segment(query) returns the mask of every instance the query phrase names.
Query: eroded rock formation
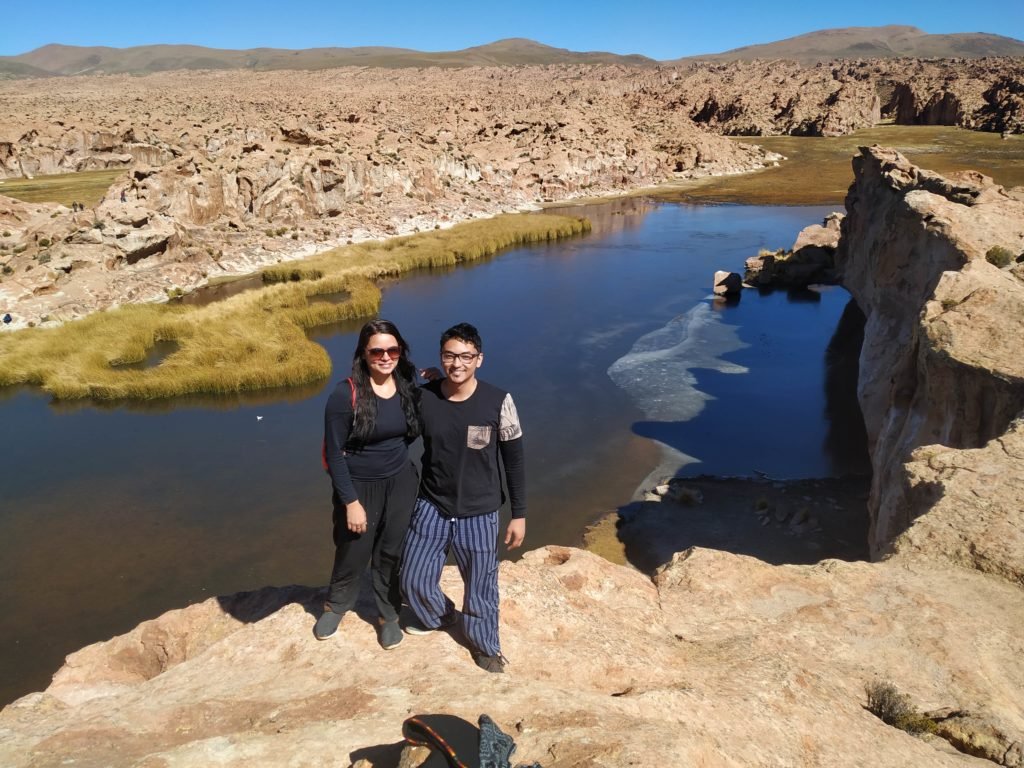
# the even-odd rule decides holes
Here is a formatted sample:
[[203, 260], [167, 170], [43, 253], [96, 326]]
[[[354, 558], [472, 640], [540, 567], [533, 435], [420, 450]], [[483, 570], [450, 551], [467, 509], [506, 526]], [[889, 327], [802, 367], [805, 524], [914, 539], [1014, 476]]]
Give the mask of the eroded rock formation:
[[[0, 137], [0, 176], [12, 177], [106, 167], [125, 168], [102, 202], [79, 212], [57, 205], [5, 203], [0, 213], [0, 260], [7, 269], [0, 287], [0, 305], [16, 317], [12, 329], [49, 317], [56, 321], [125, 301], [155, 300], [171, 291], [192, 289], [212, 276], [243, 272], [346, 242], [443, 227], [457, 221], [557, 200], [649, 185], [674, 176], [734, 172], [762, 165], [765, 155], [758, 148], [738, 146], [695, 126], [686, 113], [668, 109], [641, 93], [646, 74], [626, 67], [565, 67], [372, 70], [353, 68], [323, 72], [169, 73], [142, 78], [119, 76], [0, 83], [7, 137]], [[141, 242], [127, 253], [119, 238], [111, 235], [127, 219]]]
[[[778, 159], [750, 146], [732, 144], [716, 134], [836, 136], [873, 125], [886, 116], [906, 124], [939, 123], [1011, 133], [1022, 131], [1020, 86], [1024, 73], [1020, 59], [862, 60], [805, 65], [783, 61], [690, 63], [654, 68], [613, 65], [399, 70], [356, 68], [311, 72], [170, 72], [141, 77], [117, 75], [0, 81], [0, 179], [98, 169], [124, 169], [102, 202], [77, 212], [59, 205], [1, 206], [0, 306], [15, 317], [9, 328], [63, 320], [128, 301], [151, 301], [200, 286], [212, 277], [242, 273], [354, 240], [404, 234], [549, 201], [621, 191], [677, 178], [750, 170]], [[115, 239], [86, 230], [120, 226], [127, 213], [141, 243], [127, 256]]]
[[[865, 147], [854, 161], [855, 181], [848, 194], [836, 262], [843, 281], [867, 317], [858, 389], [874, 471], [870, 504], [872, 552], [881, 555], [928, 505], [924, 482], [909, 483], [904, 465], [915, 449], [933, 445], [954, 449], [978, 449], [1004, 436], [1013, 420], [1024, 411], [1024, 361], [1020, 354], [1024, 328], [1024, 284], [1012, 261], [1001, 269], [986, 258], [996, 248], [1014, 255], [1024, 253], [1024, 195], [1007, 191], [975, 172], [951, 180], [912, 165], [895, 150]], [[1022, 471], [1011, 458], [1004, 468], [1012, 476]], [[1024, 520], [1019, 504], [1014, 519]], [[965, 523], [973, 515], [964, 508]]]

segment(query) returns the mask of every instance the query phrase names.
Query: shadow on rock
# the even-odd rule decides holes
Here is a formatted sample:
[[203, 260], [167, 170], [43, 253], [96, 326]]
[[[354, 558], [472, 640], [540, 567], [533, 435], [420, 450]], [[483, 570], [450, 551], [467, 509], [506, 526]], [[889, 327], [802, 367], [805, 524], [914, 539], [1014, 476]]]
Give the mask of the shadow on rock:
[[[404, 740], [395, 743], [376, 745], [360, 748], [350, 753], [349, 758], [353, 766], [361, 760], [366, 760], [371, 765], [383, 768], [399, 766], [404, 748], [409, 745]], [[442, 760], [439, 765], [445, 765]]]
[[829, 558], [853, 561], [868, 558], [866, 501], [869, 484], [867, 477], [780, 482], [761, 480], [702, 477], [671, 480], [665, 498], [653, 500], [657, 494], [650, 493], [647, 501], [632, 503], [618, 510], [617, 535], [629, 564], [648, 574], [671, 560], [673, 555], [694, 546], [754, 557], [772, 564], [810, 564]]
[[282, 587], [266, 587], [250, 592], [242, 592], [216, 598], [222, 610], [237, 620], [246, 623], [255, 623], [275, 613], [287, 605], [295, 603], [301, 604], [308, 614], [318, 618], [323, 606], [324, 588], [295, 585]]

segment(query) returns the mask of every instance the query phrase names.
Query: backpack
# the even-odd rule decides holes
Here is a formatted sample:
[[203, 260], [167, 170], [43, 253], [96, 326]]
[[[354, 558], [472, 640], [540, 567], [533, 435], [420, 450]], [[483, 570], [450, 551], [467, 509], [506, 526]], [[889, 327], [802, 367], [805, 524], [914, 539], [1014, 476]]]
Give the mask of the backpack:
[[[511, 768], [511, 757], [517, 748], [513, 739], [502, 731], [487, 714], [481, 714], [478, 720], [479, 728], [460, 717], [447, 714], [426, 714], [409, 717], [405, 720], [402, 727], [403, 737], [408, 744], [428, 747], [432, 754], [422, 766], [457, 768]], [[534, 763], [529, 766], [520, 763], [516, 768], [541, 768], [540, 764]]]
[[[321, 452], [322, 466], [325, 472], [329, 472], [329, 467], [327, 459], [326, 446], [326, 437], [324, 437], [322, 441]], [[353, 410], [355, 410], [356, 402], [356, 391], [353, 379], [349, 377], [344, 381], [347, 381], [351, 390], [351, 402]]]

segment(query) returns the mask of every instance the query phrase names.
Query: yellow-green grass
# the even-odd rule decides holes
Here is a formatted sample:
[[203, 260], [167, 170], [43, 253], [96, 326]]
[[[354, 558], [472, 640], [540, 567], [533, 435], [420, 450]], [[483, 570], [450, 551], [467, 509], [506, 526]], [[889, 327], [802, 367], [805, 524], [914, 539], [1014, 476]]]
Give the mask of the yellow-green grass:
[[126, 174], [124, 169], [118, 170], [104, 170], [40, 176], [29, 179], [22, 178], [6, 179], [0, 181], [0, 194], [26, 202], [52, 202], [71, 207], [72, 203], [77, 202], [89, 207], [97, 205], [103, 198], [110, 186], [117, 177]]
[[[60, 400], [89, 397], [97, 400], [154, 399], [206, 393], [231, 393], [305, 384], [328, 378], [332, 364], [325, 350], [307, 337], [306, 329], [343, 320], [373, 316], [380, 308], [380, 290], [373, 280], [419, 268], [456, 264], [483, 258], [509, 246], [578, 235], [590, 229], [586, 219], [545, 215], [510, 215], [460, 225], [448, 230], [341, 248], [295, 264], [264, 270], [265, 287], [201, 307], [181, 305], [135, 305], [100, 313], [54, 328], [34, 328], [0, 336], [0, 385], [37, 384]], [[178, 348], [153, 368], [133, 369], [120, 366], [145, 360], [149, 350], [160, 340], [176, 342]], [[318, 295], [348, 293], [346, 302], [317, 301]]]
[[993, 177], [996, 182], [1007, 187], [1024, 185], [1024, 136], [1012, 136], [1003, 140], [998, 134], [966, 130], [952, 127], [890, 125], [876, 127], [840, 137], [828, 138], [793, 137], [744, 137], [735, 141], [757, 145], [788, 157], [779, 166], [744, 175], [712, 178], [666, 190], [658, 196], [697, 202], [722, 202], [764, 205], [822, 205], [842, 203], [853, 178], [851, 160], [860, 146], [880, 145], [895, 148], [919, 166], [942, 173], [972, 169]]

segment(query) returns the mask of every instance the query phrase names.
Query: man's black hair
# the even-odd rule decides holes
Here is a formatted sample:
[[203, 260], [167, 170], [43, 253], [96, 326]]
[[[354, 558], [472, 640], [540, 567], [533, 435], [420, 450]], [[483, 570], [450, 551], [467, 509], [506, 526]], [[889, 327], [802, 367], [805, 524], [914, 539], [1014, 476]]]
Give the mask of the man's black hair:
[[442, 335], [440, 341], [441, 350], [449, 340], [455, 339], [474, 346], [478, 352], [483, 353], [482, 341], [478, 331], [473, 325], [466, 323], [459, 323], [446, 330]]

